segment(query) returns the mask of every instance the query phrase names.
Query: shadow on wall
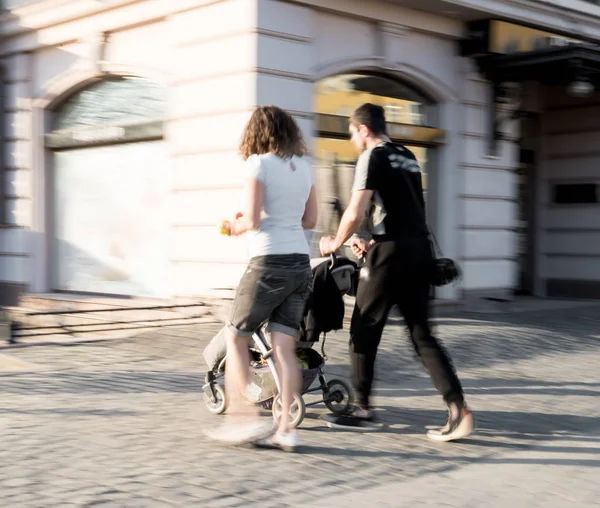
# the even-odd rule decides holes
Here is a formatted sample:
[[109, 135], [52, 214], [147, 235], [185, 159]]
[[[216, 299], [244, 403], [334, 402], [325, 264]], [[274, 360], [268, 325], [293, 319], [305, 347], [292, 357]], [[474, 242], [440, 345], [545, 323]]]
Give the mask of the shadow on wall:
[[158, 270], [156, 266], [144, 266], [139, 263], [140, 256], [119, 247], [119, 243], [114, 242], [108, 246], [107, 254], [103, 260], [97, 255], [70, 242], [62, 240], [54, 240], [55, 251], [60, 258], [54, 271], [54, 286], [58, 289], [76, 292], [137, 296], [144, 297], [164, 297], [169, 264], [165, 263], [164, 270]]
[[[45, 83], [54, 76], [70, 70], [80, 61], [84, 52], [80, 46], [79, 53], [60, 47], [51, 47], [36, 44], [38, 37], [34, 30], [28, 30], [18, 15], [18, 9], [32, 2], [25, 0], [6, 0], [3, 5], [0, 39], [0, 65], [3, 70], [3, 76], [0, 111], [1, 117], [0, 147], [1, 152], [0, 194], [0, 306], [18, 305], [20, 296], [28, 290], [32, 269], [31, 255], [35, 248], [42, 245], [43, 239], [34, 237], [31, 228], [36, 206], [35, 171], [33, 153], [42, 147], [32, 147], [33, 138], [32, 127], [34, 118], [31, 113], [32, 101], [41, 94], [39, 83]], [[21, 39], [27, 41], [27, 52], [18, 53]], [[31, 51], [33, 45], [36, 51]]]

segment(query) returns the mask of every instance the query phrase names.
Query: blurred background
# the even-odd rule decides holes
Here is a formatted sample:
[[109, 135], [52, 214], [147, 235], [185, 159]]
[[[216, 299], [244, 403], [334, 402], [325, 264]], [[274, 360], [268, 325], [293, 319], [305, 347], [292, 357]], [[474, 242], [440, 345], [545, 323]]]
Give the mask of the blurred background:
[[[0, 374], [2, 379], [0, 505], [12, 508], [118, 506], [154, 507], [177, 506], [345, 507], [350, 505], [524, 507], [598, 506], [600, 280], [600, 4], [595, 0], [5, 0], [0, 3]], [[220, 422], [201, 402], [206, 362], [201, 352], [222, 327], [230, 298], [248, 259], [246, 239], [219, 236], [216, 225], [240, 210], [246, 170], [237, 152], [242, 130], [256, 105], [275, 104], [292, 113], [306, 137], [315, 174], [321, 217], [310, 237], [314, 256], [320, 235], [334, 232], [348, 202], [357, 154], [347, 137], [347, 115], [365, 100], [384, 106], [391, 138], [413, 149], [422, 167], [429, 222], [447, 256], [457, 260], [464, 274], [459, 284], [435, 289], [432, 323], [455, 362], [477, 422], [477, 433], [458, 444], [438, 446], [424, 438], [425, 427], [444, 422], [443, 403], [403, 335], [404, 323], [392, 315], [379, 348], [375, 407], [386, 429], [374, 436], [326, 430], [319, 417], [327, 408], [312, 407], [300, 428], [305, 449], [295, 456], [230, 449], [209, 442], [201, 433]], [[327, 335], [327, 377], [344, 379], [348, 374], [348, 309], [343, 329]]]
[[27, 296], [74, 299], [93, 296], [156, 299], [199, 298], [231, 294], [247, 260], [246, 240], [219, 237], [215, 224], [239, 210], [245, 171], [236, 151], [242, 129], [255, 105], [275, 104], [291, 112], [306, 135], [315, 172], [320, 209], [319, 225], [310, 235], [315, 256], [320, 235], [334, 232], [349, 198], [357, 154], [347, 137], [347, 117], [356, 106], [368, 101], [384, 106], [392, 139], [413, 149], [422, 167], [429, 220], [447, 256], [458, 259], [465, 274], [460, 286], [438, 289], [434, 298], [457, 305], [490, 299], [513, 300], [518, 294], [539, 297], [600, 298], [599, 164], [600, 102], [598, 93], [600, 8], [595, 2], [576, 0], [554, 2], [486, 0], [475, 6], [463, 1], [428, 0], [316, 1], [239, 0], [213, 1], [109, 0], [7, 0], [0, 15], [2, 161], [0, 203], [0, 305], [16, 306]]

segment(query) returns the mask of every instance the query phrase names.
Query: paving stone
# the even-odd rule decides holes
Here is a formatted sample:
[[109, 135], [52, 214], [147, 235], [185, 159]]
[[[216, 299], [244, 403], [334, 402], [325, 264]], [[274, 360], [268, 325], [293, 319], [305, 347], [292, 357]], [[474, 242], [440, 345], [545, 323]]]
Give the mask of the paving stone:
[[[308, 409], [300, 433], [304, 446], [299, 454], [227, 448], [206, 440], [202, 430], [218, 425], [223, 419], [209, 414], [203, 406], [201, 388], [205, 369], [201, 351], [221, 325], [207, 324], [167, 331], [155, 330], [130, 338], [83, 344], [0, 348], [16, 362], [39, 366], [35, 371], [2, 372], [0, 419], [4, 441], [0, 451], [0, 506], [134, 506], [138, 507], [171, 506], [346, 506], [361, 504], [387, 506], [508, 506], [512, 504], [548, 508], [570, 505], [595, 506], [600, 493], [597, 471], [600, 466], [600, 405], [596, 402], [600, 381], [600, 309], [600, 305], [548, 311], [521, 312], [501, 315], [456, 315], [437, 318], [435, 329], [452, 355], [478, 423], [477, 432], [463, 443], [441, 444], [426, 440], [426, 426], [444, 424], [445, 410], [397, 320], [392, 320], [384, 332], [377, 364], [375, 403], [386, 427], [378, 433], [360, 434], [329, 430], [318, 417], [328, 412], [323, 405]], [[347, 329], [327, 337], [328, 378], [348, 375]]]

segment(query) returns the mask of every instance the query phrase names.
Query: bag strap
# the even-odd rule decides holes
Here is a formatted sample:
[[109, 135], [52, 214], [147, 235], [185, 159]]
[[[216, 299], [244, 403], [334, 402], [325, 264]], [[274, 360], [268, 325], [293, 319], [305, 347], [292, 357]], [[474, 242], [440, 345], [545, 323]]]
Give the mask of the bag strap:
[[[402, 174], [409, 189], [410, 193], [413, 198], [415, 204], [427, 228], [429, 236], [431, 237], [434, 249], [434, 256], [443, 258], [444, 256], [441, 248], [439, 244], [435, 235], [429, 226], [423, 209], [420, 202], [418, 198], [415, 190], [409, 178], [408, 179], [407, 171], [403, 169], [399, 170]], [[390, 142], [385, 142], [384, 146], [389, 153], [391, 150], [389, 145], [392, 145], [394, 151], [398, 154], [398, 150], [394, 144]]]

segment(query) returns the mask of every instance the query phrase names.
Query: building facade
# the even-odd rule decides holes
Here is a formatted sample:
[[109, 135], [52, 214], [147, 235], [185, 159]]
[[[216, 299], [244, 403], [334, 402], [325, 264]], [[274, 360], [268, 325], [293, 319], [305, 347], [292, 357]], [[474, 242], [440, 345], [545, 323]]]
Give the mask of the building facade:
[[[600, 40], [600, 7], [588, 2], [570, 0], [557, 7], [550, 2], [485, 0], [474, 7], [468, 2], [355, 0], [182, 0], [42, 1], [10, 0], [0, 19], [0, 56], [2, 68], [2, 180], [0, 230], [0, 305], [14, 304], [21, 293], [75, 292], [160, 298], [213, 295], [236, 286], [248, 256], [244, 239], [219, 237], [215, 224], [239, 210], [245, 170], [236, 151], [242, 129], [255, 105], [275, 104], [293, 113], [307, 138], [318, 185], [320, 222], [311, 240], [333, 228], [348, 199], [356, 156], [346, 136], [346, 117], [355, 105], [368, 100], [385, 106], [393, 138], [413, 148], [423, 167], [429, 220], [445, 255], [457, 259], [465, 273], [460, 285], [438, 289], [436, 299], [464, 302], [486, 298], [510, 299], [518, 290], [539, 296], [600, 298], [600, 95], [596, 91], [593, 41]], [[569, 82], [520, 73], [517, 57], [553, 54], [567, 43], [586, 47], [586, 56], [563, 55], [562, 61], [580, 63]], [[552, 76], [557, 67], [540, 69], [540, 76]]]

